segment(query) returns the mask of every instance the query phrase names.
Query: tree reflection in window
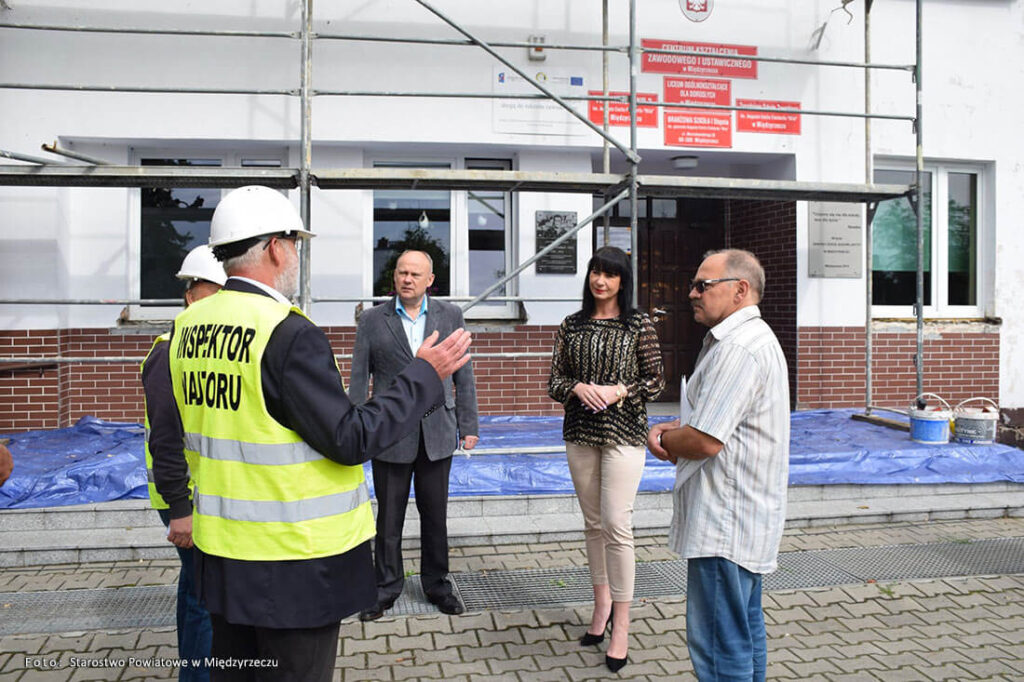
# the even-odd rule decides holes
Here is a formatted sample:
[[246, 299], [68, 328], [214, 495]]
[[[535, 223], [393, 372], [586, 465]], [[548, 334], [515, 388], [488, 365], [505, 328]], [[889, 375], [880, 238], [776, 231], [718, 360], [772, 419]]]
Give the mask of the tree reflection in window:
[[[903, 197], [879, 202], [872, 225], [872, 301], [874, 305], [912, 305], [916, 299], [917, 243], [916, 215], [908, 199]], [[931, 279], [928, 274], [931, 270], [931, 173], [922, 173], [922, 182], [924, 189], [924, 305], [931, 305]], [[912, 184], [915, 179], [915, 172], [909, 171], [875, 170], [875, 183]]]
[[973, 173], [957, 173], [949, 172], [948, 177], [948, 245], [949, 249], [948, 282], [948, 296], [950, 305], [977, 305], [977, 265], [978, 261], [977, 244], [977, 175]]
[[450, 296], [450, 259], [451, 225], [450, 192], [430, 190], [375, 190], [374, 195], [374, 280], [373, 291], [375, 296], [385, 296], [394, 294], [393, 274], [398, 257], [406, 250], [418, 250], [426, 252], [432, 258], [435, 277], [433, 285], [427, 290], [429, 295]]
[[[208, 241], [210, 222], [222, 191], [215, 188], [178, 188], [144, 187], [141, 191], [140, 292], [142, 299], [173, 299], [181, 297], [184, 286], [175, 277], [185, 256], [194, 247]], [[141, 159], [142, 166], [221, 166], [218, 159]]]

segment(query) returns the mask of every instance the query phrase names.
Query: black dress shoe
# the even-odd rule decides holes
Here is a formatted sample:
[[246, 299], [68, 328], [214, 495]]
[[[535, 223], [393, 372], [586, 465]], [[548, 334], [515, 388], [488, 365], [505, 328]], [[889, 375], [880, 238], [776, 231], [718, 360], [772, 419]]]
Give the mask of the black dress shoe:
[[382, 602], [378, 602], [373, 606], [360, 612], [359, 615], [359, 620], [365, 622], [376, 620], [382, 617], [386, 611], [393, 607], [395, 599]]
[[616, 673], [626, 666], [628, 662], [628, 656], [621, 658], [616, 658], [606, 655], [605, 658], [605, 662], [607, 667], [611, 672]]
[[461, 602], [457, 599], [453, 593], [449, 592], [441, 595], [428, 597], [429, 601], [436, 606], [443, 613], [450, 615], [458, 615], [464, 613], [465, 609]]

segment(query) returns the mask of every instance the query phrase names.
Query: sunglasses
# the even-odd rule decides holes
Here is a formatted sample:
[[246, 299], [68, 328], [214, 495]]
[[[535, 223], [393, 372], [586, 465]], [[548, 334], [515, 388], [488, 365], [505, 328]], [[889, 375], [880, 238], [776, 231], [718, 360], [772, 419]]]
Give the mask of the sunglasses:
[[703, 294], [706, 290], [715, 284], [722, 282], [738, 281], [742, 278], [732, 277], [730, 278], [704, 279], [695, 279], [690, 282], [690, 289], [696, 289], [699, 294]]
[[271, 239], [276, 238], [279, 240], [287, 240], [296, 243], [298, 238], [298, 233], [279, 233], [268, 236], [265, 241], [263, 248], [264, 251], [269, 247]]

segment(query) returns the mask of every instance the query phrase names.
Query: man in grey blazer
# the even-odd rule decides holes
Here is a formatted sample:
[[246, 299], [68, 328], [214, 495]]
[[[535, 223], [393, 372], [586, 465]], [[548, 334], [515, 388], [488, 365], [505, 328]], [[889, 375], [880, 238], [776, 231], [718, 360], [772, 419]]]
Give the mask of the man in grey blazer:
[[[402, 534], [411, 483], [415, 484], [415, 499], [421, 522], [421, 582], [427, 598], [445, 614], [459, 614], [465, 610], [448, 583], [447, 499], [452, 455], [461, 438], [464, 449], [471, 450], [478, 441], [478, 411], [475, 385], [471, 363], [467, 363], [445, 381], [445, 405], [424, 416], [419, 429], [376, 456], [372, 462], [374, 489], [378, 504], [376, 524], [375, 565], [378, 592], [376, 605], [359, 613], [363, 621], [378, 619], [398, 600], [404, 585]], [[461, 308], [425, 295], [434, 278], [431, 258], [423, 251], [404, 251], [395, 265], [394, 283], [397, 296], [392, 300], [365, 311], [358, 320], [349, 394], [356, 405], [367, 399], [370, 376], [377, 391], [387, 388], [413, 358], [422, 340], [436, 330], [443, 336], [465, 326]]]

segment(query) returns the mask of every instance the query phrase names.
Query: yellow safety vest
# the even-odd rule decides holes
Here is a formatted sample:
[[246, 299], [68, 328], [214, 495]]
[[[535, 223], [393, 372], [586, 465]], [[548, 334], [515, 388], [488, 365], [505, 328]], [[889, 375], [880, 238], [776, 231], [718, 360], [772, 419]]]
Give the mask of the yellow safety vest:
[[205, 553], [234, 559], [271, 561], [305, 559], [336, 555], [350, 550], [373, 536], [374, 523], [362, 466], [344, 466], [322, 456], [302, 440], [298, 433], [281, 425], [268, 412], [262, 389], [262, 361], [271, 332], [292, 312], [302, 311], [263, 295], [223, 290], [191, 305], [177, 316], [169, 353], [172, 382], [185, 433], [185, 451], [195, 456], [193, 541]]
[[[148, 417], [148, 411], [144, 402], [144, 415], [145, 438], [144, 447], [149, 497], [151, 502], [151, 506], [155, 509], [168, 509], [169, 506], [158, 493], [155, 484], [153, 472], [152, 468], [153, 464], [149, 445], [150, 435], [150, 425]], [[152, 346], [146, 358], [140, 367], [140, 371], [144, 368], [146, 363], [157, 345], [169, 341], [170, 334], [164, 334], [156, 337]]]

